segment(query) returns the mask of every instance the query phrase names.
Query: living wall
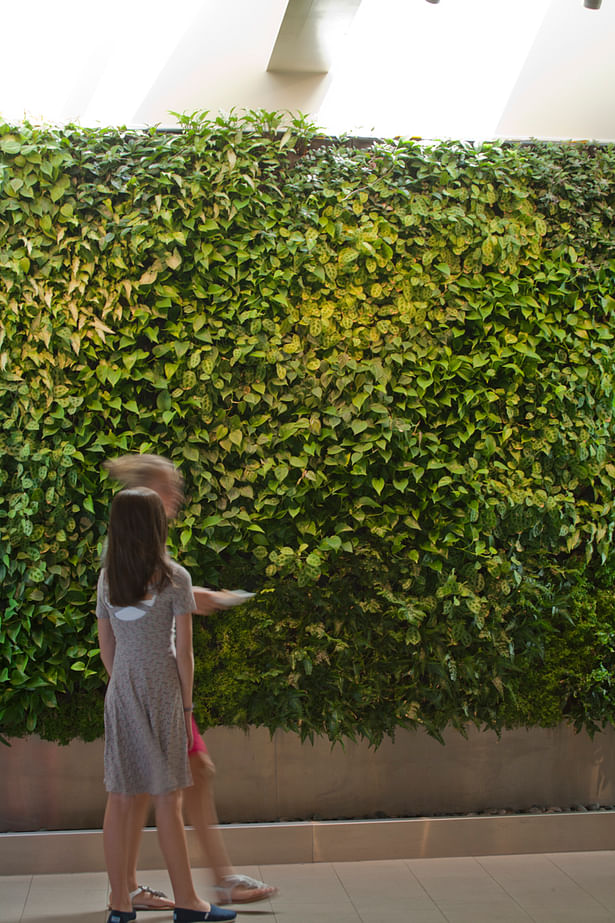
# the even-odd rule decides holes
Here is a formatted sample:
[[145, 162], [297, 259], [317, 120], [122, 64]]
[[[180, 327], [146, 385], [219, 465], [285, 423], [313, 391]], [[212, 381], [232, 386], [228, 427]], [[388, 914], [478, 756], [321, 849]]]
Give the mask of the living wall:
[[196, 632], [198, 718], [205, 724], [256, 724], [340, 737], [362, 735], [375, 743], [400, 726], [424, 726], [430, 734], [472, 722], [489, 728], [570, 720], [590, 730], [614, 719], [615, 624], [612, 583], [613, 399], [615, 152], [608, 146], [373, 142], [324, 139], [299, 119], [285, 129], [277, 114], [251, 113], [227, 118], [185, 117], [181, 133], [0, 125], [0, 432], [1, 726], [6, 737], [35, 732], [62, 741], [101, 734], [104, 679], [96, 644], [94, 601], [99, 558], [112, 491], [101, 462], [129, 450], [170, 455], [185, 475], [188, 499], [172, 534], [174, 551], [199, 583], [259, 590], [252, 604], [199, 621]]

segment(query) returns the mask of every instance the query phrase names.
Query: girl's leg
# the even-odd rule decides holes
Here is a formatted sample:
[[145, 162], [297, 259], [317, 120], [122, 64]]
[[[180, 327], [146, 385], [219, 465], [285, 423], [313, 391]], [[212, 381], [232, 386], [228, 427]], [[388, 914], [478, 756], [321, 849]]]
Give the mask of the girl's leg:
[[142, 832], [146, 822], [150, 799], [149, 794], [142, 794], [135, 797], [130, 810], [127, 843], [128, 862], [127, 866], [129, 891], [134, 891], [137, 887], [137, 864]]
[[181, 791], [174, 791], [161, 795], [155, 796], [156, 819], [160, 843], [172, 885], [176, 906], [184, 909], [206, 911], [210, 910], [210, 904], [200, 899], [195, 891], [190, 867], [181, 807]]
[[215, 884], [221, 884], [224, 878], [232, 873], [233, 869], [221, 834], [217, 828], [218, 820], [213, 794], [212, 780], [215, 771], [212, 763], [207, 754], [199, 751], [190, 755], [190, 766], [194, 784], [189, 788], [183, 790], [183, 802], [186, 818], [196, 831], [198, 838], [214, 877]]
[[[142, 794], [134, 796], [129, 809], [128, 828], [126, 836], [127, 860], [127, 876], [129, 892], [134, 895], [133, 904], [137, 909], [172, 910], [174, 905], [172, 901], [157, 891], [151, 890], [144, 886], [145, 890], [140, 891], [135, 895], [139, 888], [139, 884], [137, 880], [137, 864], [142, 831], [147, 819], [147, 815], [151, 799], [149, 794]], [[113, 891], [111, 891], [109, 904], [113, 905]]]
[[218, 827], [218, 819], [213, 792], [214, 765], [206, 752], [196, 751], [190, 754], [190, 766], [194, 784], [189, 788], [183, 790], [183, 802], [186, 818], [196, 831], [200, 843], [213, 874], [218, 903], [247, 903], [273, 897], [278, 892], [276, 888], [248, 876], [235, 874], [220, 831]]
[[103, 828], [103, 840], [106, 865], [113, 897], [112, 909], [119, 911], [132, 911], [132, 907], [128, 884], [128, 834], [130, 810], [134, 796], [130, 796], [117, 793], [109, 793], [105, 812]]

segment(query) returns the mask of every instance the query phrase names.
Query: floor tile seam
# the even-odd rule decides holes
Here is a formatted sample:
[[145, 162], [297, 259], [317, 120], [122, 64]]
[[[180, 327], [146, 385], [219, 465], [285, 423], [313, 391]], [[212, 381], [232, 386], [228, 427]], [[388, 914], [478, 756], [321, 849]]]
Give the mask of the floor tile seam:
[[[410, 874], [412, 881], [419, 887], [421, 894], [421, 898], [429, 905], [426, 909], [430, 911], [434, 911], [442, 914], [442, 923], [445, 919], [441, 910], [437, 906], [434, 900], [426, 891], [422, 883], [408, 866], [407, 860], [392, 860], [399, 864], [406, 874]], [[344, 862], [339, 863], [333, 862], [332, 866], [341, 884], [345, 891], [352, 906], [362, 923], [373, 923], [373, 908], [368, 908], [362, 912], [353, 899], [348, 889], [340, 878], [337, 868], [338, 865], [344, 865]], [[383, 902], [386, 906], [386, 897]], [[448, 923], [448, 917], [445, 922]]]
[[441, 909], [434, 898], [429, 892], [422, 881], [410, 866], [409, 863], [413, 860], [404, 859], [404, 864], [410, 874], [417, 883], [425, 896], [433, 905], [445, 918], [448, 922], [448, 918]]
[[442, 916], [443, 920], [447, 923], [453, 923], [453, 922], [447, 913], [434, 902], [432, 898], [430, 898], [434, 904], [435, 910]]
[[[262, 902], [262, 904], [268, 907], [270, 911], [270, 923], [282, 923], [281, 919], [276, 911], [274, 902], [275, 900], [275, 896]], [[267, 868], [257, 864], [254, 866], [257, 870], [257, 874], [260, 880], [267, 883], [267, 877], [263, 874], [263, 868]], [[277, 886], [274, 881], [269, 883]]]
[[476, 857], [476, 861], [483, 870], [502, 890], [513, 902], [520, 911], [526, 915], [527, 919], [533, 923], [537, 923], [535, 918], [526, 907], [518, 901], [514, 894], [511, 893], [506, 886], [499, 882], [491, 872], [485, 867], [481, 861], [481, 859], [486, 859], [489, 857]]
[[597, 897], [583, 885], [570, 875], [565, 869], [558, 865], [554, 858], [552, 858], [550, 854], [543, 854], [546, 859], [573, 884], [578, 888], [579, 888], [593, 900], [603, 909], [615, 919], [615, 915], [613, 912], [613, 908], [606, 905]]
[[[541, 897], [538, 901], [535, 899], [529, 901], [528, 904], [521, 903], [514, 895], [510, 894], [511, 899], [522, 912], [526, 914], [528, 921], [534, 921], [534, 923], [540, 923], [540, 917], [537, 919], [534, 915], [534, 913], [542, 912], [546, 898]], [[594, 904], [594, 909], [598, 909], [612, 915], [612, 910], [606, 907], [592, 895], [580, 888], [579, 890], [584, 891], [584, 895]], [[548, 912], [555, 912], [554, 908], [550, 907]], [[615, 916], [612, 916], [613, 923], [615, 923]]]
[[[478, 860], [478, 857], [470, 856], [459, 857], [465, 861], [469, 860], [478, 866], [483, 873], [487, 875], [496, 886], [498, 890], [502, 892], [502, 896], [511, 897], [514, 901], [514, 899], [498, 881], [482, 866]], [[426, 887], [419, 879], [421, 885], [424, 889], [429, 897], [433, 902], [437, 903], [438, 899], [429, 892]], [[412, 869], [410, 869], [411, 873]]]
[[30, 875], [28, 885], [27, 892], [24, 898], [23, 906], [21, 912], [18, 923], [22, 923], [26, 910], [28, 902], [32, 889], [34, 879], [35, 875]]
[[550, 854], [546, 853], [544, 857], [550, 861], [555, 867], [559, 871], [575, 885], [591, 897], [608, 913], [612, 916], [615, 922], [615, 914], [612, 907], [609, 907], [604, 903], [583, 885], [574, 878], [560, 865], [558, 865], [555, 854], [552, 859]]
[[[565, 876], [575, 888], [581, 891], [585, 895], [601, 909], [605, 910], [609, 914], [613, 916], [615, 922], [615, 914], [613, 914], [613, 908], [606, 905], [590, 891], [567, 873], [565, 869], [558, 865], [554, 858], [556, 854], [542, 853], [539, 855], [552, 865], [555, 870]], [[512, 894], [512, 899], [516, 901], [519, 905], [526, 913], [530, 914], [529, 909], [518, 901]], [[484, 868], [487, 874], [491, 874], [488, 869]], [[480, 857], [485, 859], [490, 857]], [[533, 916], [529, 917], [533, 920]]]
[[[335, 867], [335, 862], [303, 862], [299, 863], [279, 863], [280, 867], [287, 867], [291, 868], [296, 865], [304, 866], [308, 870], [318, 870], [322, 872], [325, 869], [330, 869], [332, 874], [332, 880], [338, 888], [341, 886], [343, 892], [353, 911], [357, 917], [357, 923], [360, 923], [361, 919], [355, 906], [340, 878]], [[292, 882], [289, 888], [289, 892], [292, 892], [293, 885]], [[276, 881], [272, 879], [271, 884], [277, 885]], [[313, 885], [310, 885], [310, 895], [313, 890]], [[267, 876], [271, 878], [268, 866]], [[288, 909], [282, 912], [288, 913]]]
[[[448, 920], [447, 913], [455, 913], [472, 908], [473, 912], [483, 914], [489, 912], [489, 907], [493, 908], [493, 904], [488, 902], [481, 904], [474, 903], [470, 900], [459, 903], [452, 898], [448, 898], [443, 904], [433, 898], [436, 909]], [[524, 917], [516, 923], [541, 923], [513, 898], [507, 895], [502, 897], [506, 902], [506, 908]], [[456, 910], [451, 910], [452, 905]]]
[[345, 894], [357, 918], [360, 923], [368, 923], [368, 922], [361, 913], [355, 903], [340, 876], [337, 869], [337, 863], [332, 862], [331, 865], [335, 875]]
[[408, 870], [418, 884], [428, 900], [432, 903], [434, 907], [447, 923], [451, 923], [451, 919], [439, 904], [435, 897], [431, 895], [421, 880], [409, 865], [412, 860], [405, 860], [405, 863]]

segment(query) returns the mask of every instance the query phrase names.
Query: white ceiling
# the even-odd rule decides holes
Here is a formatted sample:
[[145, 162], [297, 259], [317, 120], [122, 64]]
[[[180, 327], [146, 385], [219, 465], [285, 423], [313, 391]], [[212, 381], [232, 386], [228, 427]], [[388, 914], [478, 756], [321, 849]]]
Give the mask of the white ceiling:
[[208, 109], [212, 114], [248, 108], [280, 109], [304, 113], [329, 133], [436, 138], [540, 137], [615, 140], [615, 0], [604, 0], [601, 11], [585, 10], [582, 0], [442, 0], [437, 4], [416, 0], [172, 0], [30, 0], [26, 3], [0, 0], [3, 46], [0, 62], [0, 116], [8, 121], [78, 122], [84, 125], [176, 125], [172, 112]]

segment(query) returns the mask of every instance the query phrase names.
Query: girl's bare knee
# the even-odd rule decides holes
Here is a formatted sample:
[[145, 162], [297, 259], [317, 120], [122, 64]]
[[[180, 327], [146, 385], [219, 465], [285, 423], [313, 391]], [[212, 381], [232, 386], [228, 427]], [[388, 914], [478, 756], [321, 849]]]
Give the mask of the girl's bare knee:
[[181, 790], [176, 790], [164, 793], [153, 796], [156, 811], [161, 810], [170, 810], [175, 808], [179, 809], [181, 802]]
[[116, 809], [127, 812], [134, 807], [137, 796], [116, 792], [109, 792], [107, 797], [108, 805]]

